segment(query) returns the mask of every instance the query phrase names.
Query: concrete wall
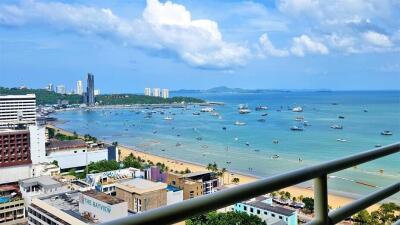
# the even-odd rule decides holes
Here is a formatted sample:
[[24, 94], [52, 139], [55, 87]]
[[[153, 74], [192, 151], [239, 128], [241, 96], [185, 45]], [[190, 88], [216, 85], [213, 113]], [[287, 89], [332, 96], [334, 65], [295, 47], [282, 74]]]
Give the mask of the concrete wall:
[[54, 160], [58, 161], [58, 164], [61, 169], [66, 169], [73, 168], [82, 167], [86, 166], [87, 163], [100, 161], [101, 160], [107, 160], [108, 158], [108, 151], [109, 150], [105, 149], [94, 151], [83, 152], [84, 149], [77, 149], [75, 154], [74, 150], [66, 151], [61, 151], [51, 152], [47, 157], [47, 162], [51, 162]]
[[40, 164], [38, 163], [46, 162], [46, 158], [45, 153], [46, 155], [45, 144], [45, 127], [39, 126], [29, 126], [30, 138], [30, 152], [32, 164]]
[[108, 204], [104, 202], [83, 194], [80, 194], [79, 211], [82, 215], [85, 212], [90, 213], [91, 217], [96, 219], [101, 223], [113, 220], [120, 218], [125, 217], [128, 215], [128, 207], [127, 202], [124, 202], [112, 205]]
[[0, 184], [14, 182], [16, 182], [23, 179], [26, 179], [31, 177], [31, 165], [19, 165], [15, 166], [5, 167], [0, 168]]
[[173, 204], [176, 203], [183, 201], [183, 190], [179, 190], [181, 191], [168, 191], [167, 194], [167, 205]]

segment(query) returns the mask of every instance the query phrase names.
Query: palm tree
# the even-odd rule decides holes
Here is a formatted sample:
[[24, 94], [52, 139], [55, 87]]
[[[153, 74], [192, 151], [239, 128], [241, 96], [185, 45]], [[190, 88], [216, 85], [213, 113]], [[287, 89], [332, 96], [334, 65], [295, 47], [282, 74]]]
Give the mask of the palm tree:
[[221, 174], [223, 185], [225, 184], [224, 179], [224, 175], [227, 171], [227, 169], [226, 168], [222, 168], [220, 172]]
[[212, 171], [213, 165], [210, 163], [209, 162], [206, 168], [207, 170]]
[[232, 179], [232, 183], [237, 184], [240, 182], [239, 178], [236, 177]]

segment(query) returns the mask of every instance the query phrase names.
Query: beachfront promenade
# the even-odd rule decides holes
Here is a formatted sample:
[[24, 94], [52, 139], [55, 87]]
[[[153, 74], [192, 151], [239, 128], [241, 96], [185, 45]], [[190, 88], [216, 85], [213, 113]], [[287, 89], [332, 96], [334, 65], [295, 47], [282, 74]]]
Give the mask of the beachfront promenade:
[[315, 219], [307, 224], [310, 225], [328, 225], [335, 224], [368, 207], [395, 194], [400, 191], [400, 182], [395, 183], [354, 201], [333, 211], [329, 211], [328, 194], [327, 175], [336, 172], [364, 163], [371, 161], [400, 152], [400, 143], [393, 144], [345, 157], [308, 167], [262, 179], [207, 195], [188, 200], [183, 202], [145, 212], [137, 216], [124, 218], [106, 223], [103, 225], [127, 225], [156, 224], [169, 224], [185, 220], [190, 217], [228, 206], [257, 196], [279, 190], [280, 189], [313, 179], [314, 183], [314, 197]]

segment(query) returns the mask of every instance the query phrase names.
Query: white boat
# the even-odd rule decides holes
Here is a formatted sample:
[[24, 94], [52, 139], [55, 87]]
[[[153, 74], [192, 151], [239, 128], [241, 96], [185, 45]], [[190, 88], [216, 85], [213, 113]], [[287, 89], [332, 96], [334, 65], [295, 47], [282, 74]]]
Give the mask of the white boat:
[[336, 124], [335, 124], [330, 127], [333, 129], [343, 129], [343, 126]]
[[348, 142], [346, 141], [348, 140], [344, 139], [339, 138], [338, 140], [337, 138], [337, 141], [342, 142]]
[[217, 116], [215, 117], [219, 116], [219, 113], [217, 112], [212, 112], [211, 115], [213, 116]]
[[293, 110], [291, 111], [296, 112], [302, 112], [303, 111], [302, 107], [298, 106], [291, 109]]
[[237, 121], [233, 124], [237, 126], [243, 126], [247, 124], [244, 122]]
[[266, 110], [269, 108], [266, 106], [258, 106], [254, 109], [257, 111], [261, 111]]
[[240, 104], [238, 107], [239, 111], [241, 109], [248, 109], [248, 106], [244, 104]]
[[296, 126], [292, 126], [290, 129], [293, 131], [303, 131], [303, 128]]
[[210, 107], [207, 107], [203, 108], [199, 111], [204, 112], [210, 112], [214, 111], [214, 109]]
[[382, 130], [381, 135], [390, 136], [388, 135], [392, 135], [394, 134], [390, 131], [386, 130], [384, 131], [383, 132]]
[[300, 117], [296, 117], [295, 120], [296, 121], [303, 121], [304, 119], [304, 117], [302, 116], [298, 116]]
[[173, 120], [173, 118], [168, 116], [163, 119], [165, 120]]
[[239, 113], [242, 114], [247, 114], [251, 112], [251, 110], [249, 109], [239, 109]]

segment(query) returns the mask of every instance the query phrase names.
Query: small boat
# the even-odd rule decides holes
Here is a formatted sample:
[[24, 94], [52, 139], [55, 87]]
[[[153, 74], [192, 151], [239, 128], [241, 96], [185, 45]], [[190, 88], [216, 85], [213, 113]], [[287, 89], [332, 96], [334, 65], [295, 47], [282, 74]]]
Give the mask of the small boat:
[[219, 116], [219, 113], [218, 112], [214, 112], [210, 114], [213, 116]]
[[303, 131], [303, 128], [302, 128], [298, 126], [292, 126], [290, 129], [290, 130], [295, 131]]
[[303, 121], [304, 119], [304, 117], [302, 116], [298, 116], [300, 117], [296, 117], [295, 120], [296, 121]]
[[266, 106], [258, 106], [254, 109], [257, 111], [261, 111], [266, 110], [269, 108]]
[[338, 103], [334, 102], [330, 104], [334, 105], [338, 105]]
[[343, 129], [343, 126], [336, 124], [335, 124], [330, 127], [333, 129]]
[[366, 109], [362, 110], [365, 112], [368, 112], [368, 110]]
[[273, 142], [274, 144], [278, 144], [280, 142], [277, 140], [273, 140]]
[[261, 151], [258, 149], [253, 150], [256, 152], [257, 152]]
[[157, 132], [157, 130], [155, 130], [154, 129], [153, 134], [156, 134]]
[[248, 109], [248, 106], [244, 104], [240, 104], [238, 107], [239, 111], [241, 109]]
[[341, 115], [339, 115], [338, 118], [340, 119], [344, 119], [345, 117]]
[[307, 122], [309, 121], [303, 121], [303, 126], [312, 126]]
[[202, 137], [197, 137], [196, 140], [201, 141], [202, 139]]
[[388, 130], [387, 130], [383, 131], [382, 130], [381, 135], [387, 136], [392, 135], [394, 134], [390, 131]]
[[265, 114], [261, 114], [261, 116], [267, 116], [269, 114], [267, 113], [263, 113]]
[[280, 156], [276, 154], [271, 157], [274, 159], [278, 159]]
[[262, 118], [257, 120], [259, 122], [266, 122], [266, 120]]
[[191, 114], [198, 116], [196, 115], [200, 115], [200, 113], [198, 112], [194, 112]]
[[168, 116], [163, 119], [165, 120], [173, 120], [173, 118]]
[[382, 147], [382, 145], [381, 144], [377, 144], [373, 146], [375, 147], [379, 148], [377, 147]]
[[234, 140], [237, 141], [240, 139], [237, 137], [235, 137]]
[[165, 151], [165, 149], [160, 150], [163, 151]]
[[336, 139], [337, 141], [342, 142], [348, 142], [346, 141], [348, 140], [344, 139], [338, 138], [340, 139]]
[[239, 109], [239, 113], [242, 114], [247, 114], [251, 112], [251, 110], [249, 109]]
[[245, 143], [246, 146], [250, 146], [250, 143], [248, 142]]
[[244, 122], [237, 121], [233, 124], [237, 126], [243, 126], [247, 124]]
[[181, 143], [176, 143], [176, 147], [177, 147], [181, 146]]
[[298, 106], [291, 109], [293, 110], [291, 111], [296, 112], [302, 112], [303, 111], [302, 107]]
[[226, 127], [222, 127], [223, 131], [224, 130], [228, 129]]
[[207, 107], [203, 108], [199, 111], [204, 112], [210, 112], [214, 111], [214, 109], [210, 107]]

